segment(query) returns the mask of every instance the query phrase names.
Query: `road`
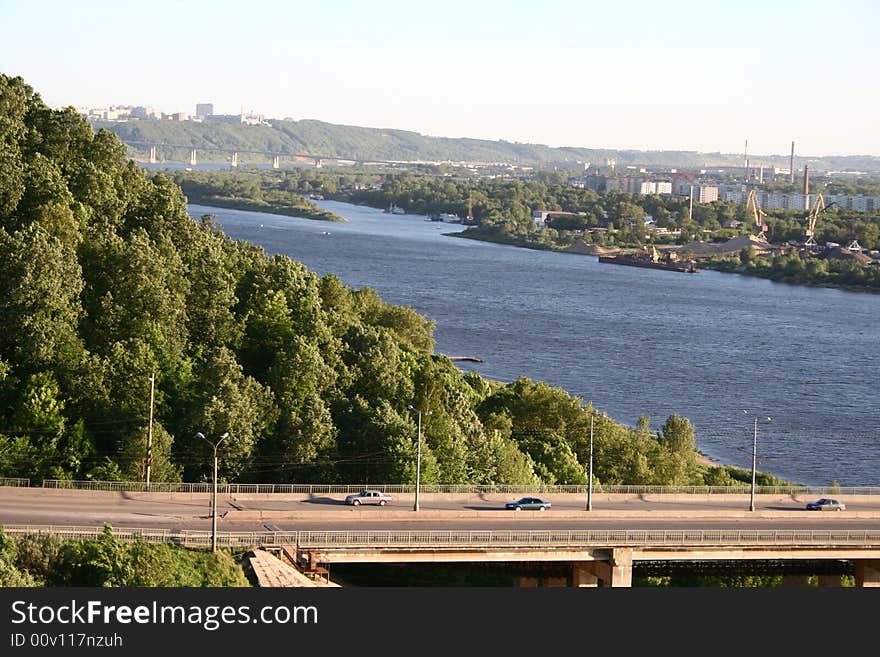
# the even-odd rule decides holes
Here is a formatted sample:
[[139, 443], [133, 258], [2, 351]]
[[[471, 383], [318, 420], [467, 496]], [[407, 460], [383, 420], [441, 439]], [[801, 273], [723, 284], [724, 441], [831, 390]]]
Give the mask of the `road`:
[[[503, 504], [511, 498], [505, 496], [464, 494], [460, 495], [421, 495], [419, 513], [412, 512], [412, 495], [395, 496], [395, 501], [384, 507], [351, 507], [343, 503], [344, 496], [264, 495], [218, 496], [219, 531], [313, 530], [522, 529], [667, 529], [710, 528], [851, 529], [880, 529], [880, 496], [841, 497], [848, 509], [842, 512], [807, 512], [803, 505], [813, 497], [756, 495], [756, 512], [748, 512], [749, 496], [627, 495], [593, 496], [593, 511], [586, 513], [584, 496], [569, 494], [545, 496], [554, 506], [546, 511], [504, 511]], [[0, 488], [0, 523], [11, 525], [62, 525], [135, 527], [210, 530], [210, 494], [154, 494]]]

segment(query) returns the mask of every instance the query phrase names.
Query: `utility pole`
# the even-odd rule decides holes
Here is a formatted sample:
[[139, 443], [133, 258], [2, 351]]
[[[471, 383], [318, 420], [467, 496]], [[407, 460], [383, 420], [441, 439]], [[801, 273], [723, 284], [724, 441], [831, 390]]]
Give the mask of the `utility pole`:
[[754, 421], [753, 445], [752, 458], [751, 489], [750, 496], [750, 504], [749, 511], [755, 511], [755, 498], [756, 476], [756, 462], [757, 440], [757, 428], [758, 420], [756, 415]]
[[[419, 495], [420, 497], [420, 478], [421, 462], [422, 440], [422, 411], [418, 409], [417, 440], [417, 467], [413, 511], [417, 513], [420, 509]], [[409, 410], [414, 410], [413, 405], [408, 405]], [[424, 413], [429, 416], [432, 412], [429, 410]]]
[[592, 511], [592, 500], [593, 478], [593, 435], [594, 417], [591, 410], [590, 425], [589, 461], [588, 474], [587, 507], [586, 508], [587, 511]]
[[145, 465], [145, 484], [149, 490], [151, 478], [152, 452], [152, 436], [153, 414], [154, 397], [155, 377], [155, 373], [152, 373], [149, 378], [150, 384], [150, 392], [149, 415]]
[[[758, 415], [754, 414], [753, 444], [752, 455], [752, 461], [751, 482], [749, 511], [755, 511], [756, 472], [757, 439]], [[771, 422], [773, 418], [768, 417], [764, 418], [767, 422]], [[748, 415], [753, 415], [747, 410], [742, 411]]]
[[212, 517], [211, 548], [212, 552], [216, 552], [217, 546], [217, 496], [218, 474], [218, 449], [221, 443], [229, 437], [228, 431], [222, 434], [216, 443], [209, 440], [200, 431], [195, 436], [208, 442], [213, 448], [213, 481], [212, 504]]
[[421, 410], [418, 413], [418, 428], [417, 451], [417, 463], [416, 482], [414, 504], [413, 511], [418, 512], [420, 508], [419, 500], [420, 486], [420, 475], [421, 453], [421, 447], [422, 441], [421, 436], [422, 432], [421, 427]]

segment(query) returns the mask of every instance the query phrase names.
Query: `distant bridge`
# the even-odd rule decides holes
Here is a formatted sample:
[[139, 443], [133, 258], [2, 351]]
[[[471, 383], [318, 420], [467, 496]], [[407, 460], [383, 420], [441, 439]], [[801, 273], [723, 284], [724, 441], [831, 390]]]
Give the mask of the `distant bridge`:
[[[198, 163], [198, 152], [205, 152], [227, 154], [231, 167], [238, 167], [241, 155], [248, 155], [259, 156], [262, 161], [271, 162], [273, 168], [279, 169], [283, 158], [289, 160], [299, 159], [313, 162], [315, 167], [319, 168], [326, 162], [334, 162], [338, 164], [355, 165], [367, 165], [371, 164], [392, 165], [436, 164], [439, 162], [371, 159], [349, 156], [319, 154], [303, 151], [276, 151], [237, 149], [214, 146], [194, 146], [190, 144], [175, 144], [163, 142], [136, 140], [121, 140], [126, 146], [147, 149], [149, 153], [148, 160], [151, 164], [159, 163], [159, 156], [160, 150], [182, 152], [189, 151], [189, 164], [195, 167]], [[184, 160], [168, 160], [172, 161], [186, 161]]]

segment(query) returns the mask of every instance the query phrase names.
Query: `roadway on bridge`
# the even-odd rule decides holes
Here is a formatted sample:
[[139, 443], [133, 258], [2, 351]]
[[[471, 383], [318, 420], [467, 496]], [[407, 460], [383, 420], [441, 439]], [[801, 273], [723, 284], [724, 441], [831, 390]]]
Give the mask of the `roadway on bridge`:
[[[804, 503], [815, 496], [757, 495], [755, 512], [748, 512], [749, 496], [693, 495], [605, 495], [593, 497], [593, 511], [586, 512], [584, 496], [571, 494], [547, 495], [554, 507], [546, 511], [503, 511], [503, 502], [518, 496], [466, 495], [422, 495], [419, 512], [412, 511], [412, 495], [397, 496], [389, 506], [355, 508], [344, 504], [344, 496], [264, 495], [218, 496], [219, 531], [311, 530], [408, 530], [423, 529], [458, 530], [559, 529], [653, 529], [724, 528], [747, 529], [880, 529], [880, 496], [841, 497], [847, 504], [846, 512], [806, 512]], [[112, 526], [210, 530], [210, 494], [128, 493], [40, 489], [0, 488], [0, 524], [69, 525], [94, 526], [109, 522]]]

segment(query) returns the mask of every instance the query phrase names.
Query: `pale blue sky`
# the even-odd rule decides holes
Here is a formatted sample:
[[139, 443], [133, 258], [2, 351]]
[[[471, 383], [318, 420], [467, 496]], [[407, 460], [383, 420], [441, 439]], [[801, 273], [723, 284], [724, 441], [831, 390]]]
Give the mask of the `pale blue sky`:
[[570, 146], [741, 152], [747, 138], [751, 154], [787, 154], [793, 139], [800, 155], [880, 154], [880, 46], [880, 4], [869, 0], [729, 2], [671, 0], [667, 2], [567, 0], [520, 1], [442, 0], [433, 2], [381, 0], [242, 1], [0, 0], [0, 73], [22, 76], [51, 105], [150, 104], [161, 110], [194, 112], [195, 102], [213, 102], [218, 114], [252, 110], [270, 117], [308, 118], [352, 125], [407, 129], [434, 136], [469, 137]]

